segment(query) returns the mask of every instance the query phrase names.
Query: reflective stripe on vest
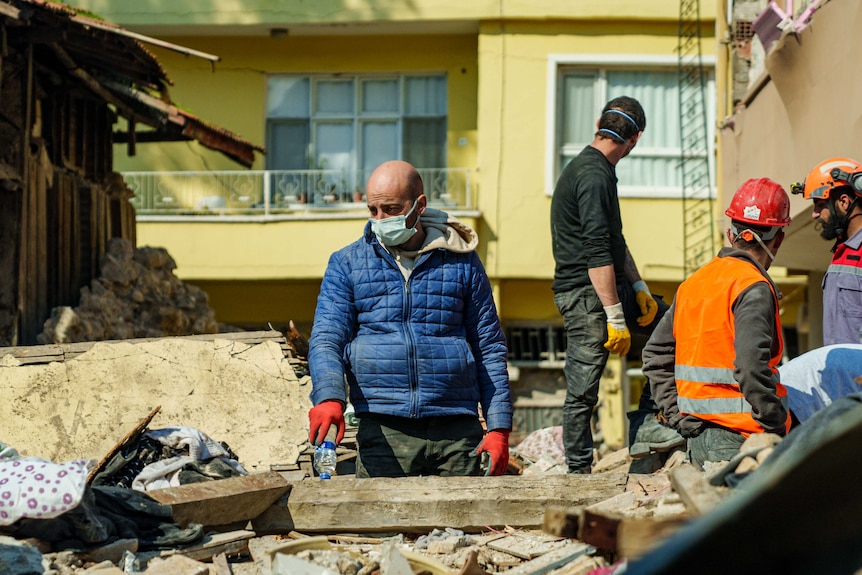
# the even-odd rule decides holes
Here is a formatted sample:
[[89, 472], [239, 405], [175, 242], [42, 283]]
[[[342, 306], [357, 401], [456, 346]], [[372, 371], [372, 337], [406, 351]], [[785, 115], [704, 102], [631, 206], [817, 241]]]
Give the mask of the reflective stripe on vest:
[[[677, 365], [674, 370], [675, 374], [675, 379], [708, 384], [717, 384], [734, 386], [738, 396], [730, 397], [717, 397], [698, 399], [683, 397], [678, 398], [679, 410], [695, 416], [714, 414], [751, 413], [751, 406], [738, 391], [738, 384], [733, 377], [733, 370], [722, 368], [704, 368], [685, 365]], [[786, 394], [778, 396], [783, 406], [788, 410], [789, 404]], [[776, 387], [781, 385], [778, 379], [778, 374], [773, 373], [773, 382]]]
[[845, 274], [857, 276], [862, 276], [862, 245], [858, 248], [853, 248], [843, 243], [837, 247], [826, 273], [832, 273]]
[[[734, 345], [735, 331], [732, 307], [741, 293], [756, 283], [765, 282], [773, 292], [775, 305], [775, 324], [776, 352], [769, 361], [777, 396], [787, 409], [787, 390], [779, 383], [778, 368], [783, 349], [777, 299], [772, 285], [752, 263], [732, 257], [717, 258], [696, 272], [679, 287], [674, 318], [674, 335], [677, 341], [675, 374], [680, 412], [732, 429], [745, 436], [765, 430], [753, 417], [751, 405], [747, 402], [734, 377], [735, 353]], [[788, 413], [786, 424], [788, 430], [790, 421]]]

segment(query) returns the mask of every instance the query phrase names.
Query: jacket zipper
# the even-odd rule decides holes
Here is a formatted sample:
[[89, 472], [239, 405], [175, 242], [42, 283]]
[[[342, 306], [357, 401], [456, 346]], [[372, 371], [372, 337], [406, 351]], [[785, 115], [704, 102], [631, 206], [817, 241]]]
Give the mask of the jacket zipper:
[[[412, 306], [412, 295], [410, 290], [409, 279], [404, 279], [404, 291], [402, 314], [402, 327], [405, 333], [405, 338], [407, 342], [408, 362], [408, 376], [410, 387], [410, 418], [418, 418], [418, 368], [416, 356], [415, 339], [412, 331], [409, 327], [410, 321], [410, 313]], [[402, 273], [400, 267], [390, 252], [382, 246], [379, 246], [389, 258], [391, 263], [399, 274]], [[416, 272], [420, 259], [427, 259], [426, 254], [419, 254], [416, 259], [410, 275], [411, 279]]]

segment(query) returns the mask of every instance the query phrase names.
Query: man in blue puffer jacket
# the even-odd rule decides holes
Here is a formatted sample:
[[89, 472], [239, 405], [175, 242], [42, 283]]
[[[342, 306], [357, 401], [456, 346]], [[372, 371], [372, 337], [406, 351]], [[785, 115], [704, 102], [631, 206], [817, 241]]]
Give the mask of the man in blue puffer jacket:
[[[340, 442], [344, 432], [344, 407], [348, 395], [359, 419], [357, 477], [384, 477], [429, 475], [477, 475], [480, 471], [478, 454], [486, 450], [491, 457], [491, 474], [504, 474], [508, 464], [508, 438], [512, 423], [512, 409], [506, 360], [507, 350], [487, 275], [475, 250], [479, 238], [472, 229], [442, 211], [428, 208], [421, 177], [414, 167], [402, 160], [380, 164], [368, 180], [366, 195], [370, 216], [362, 238], [331, 255], [320, 289], [310, 341], [309, 362], [312, 382], [309, 439], [316, 445], [335, 424]], [[485, 434], [477, 413], [480, 404], [488, 428]]]

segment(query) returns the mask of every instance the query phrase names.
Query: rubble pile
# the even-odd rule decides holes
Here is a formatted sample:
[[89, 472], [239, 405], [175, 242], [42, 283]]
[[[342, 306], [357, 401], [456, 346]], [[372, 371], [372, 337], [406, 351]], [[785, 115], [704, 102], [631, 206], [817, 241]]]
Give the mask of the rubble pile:
[[164, 248], [145, 247], [134, 249], [127, 239], [113, 238], [100, 262], [101, 276], [91, 281], [91, 286], [82, 288], [80, 304], [74, 308], [66, 306], [55, 308], [37, 339], [42, 344], [80, 342], [218, 333], [219, 329], [214, 312], [209, 306], [206, 293], [193, 285], [186, 284], [173, 274], [177, 264]]

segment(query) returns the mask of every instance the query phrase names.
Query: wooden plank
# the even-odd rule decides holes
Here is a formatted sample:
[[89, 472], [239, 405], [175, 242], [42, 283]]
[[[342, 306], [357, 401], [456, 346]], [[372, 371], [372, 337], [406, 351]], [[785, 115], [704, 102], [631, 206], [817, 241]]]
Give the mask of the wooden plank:
[[330, 480], [308, 479], [295, 483], [288, 497], [283, 498], [251, 522], [254, 529], [261, 532], [284, 533], [294, 530], [305, 532], [381, 532], [396, 531], [425, 533], [434, 528], [451, 527], [468, 531], [483, 531], [487, 526], [538, 527], [542, 524], [545, 506], [586, 506], [611, 497], [623, 491], [626, 481], [626, 474], [608, 474], [589, 475], [511, 476], [485, 477], [425, 477], [357, 479], [350, 477], [335, 477]]
[[[48, 306], [48, 270], [49, 266], [53, 268], [56, 263], [48, 259], [48, 251], [47, 192], [47, 176], [43, 170], [51, 168], [50, 164], [42, 164], [42, 152], [44, 152], [44, 144], [40, 144], [32, 159], [35, 177], [31, 184], [35, 189], [37, 216], [37, 276], [36, 280], [37, 294], [36, 320], [38, 325], [37, 334], [41, 333], [44, 322], [50, 317], [50, 310]], [[41, 125], [41, 105], [36, 105], [35, 110], [35, 122]]]
[[199, 561], [207, 561], [220, 554], [231, 555], [248, 551], [249, 545], [249, 540], [256, 536], [255, 532], [246, 530], [240, 530], [222, 533], [208, 533], [201, 542], [193, 546], [153, 552], [140, 552], [136, 556], [148, 561], [155, 557], [165, 558], [174, 555], [181, 555]]
[[210, 526], [226, 525], [255, 518], [290, 491], [291, 485], [277, 472], [270, 471], [251, 475], [188, 484], [159, 490], [147, 491], [148, 495], [160, 503], [172, 506], [174, 520], [184, 526], [192, 522]]
[[0, 348], [0, 357], [11, 355], [17, 358], [40, 357], [56, 357], [61, 359], [64, 353], [62, 347], [58, 345], [51, 344], [47, 345], [19, 346]]
[[714, 508], [723, 498], [723, 491], [719, 488], [711, 485], [703, 473], [690, 464], [685, 464], [671, 471], [670, 480], [674, 490], [680, 497], [688, 510], [694, 515], [702, 515]]
[[581, 520], [579, 524], [578, 539], [599, 549], [610, 551], [616, 550], [617, 546], [617, 532], [621, 518], [595, 511], [588, 508], [583, 510]]
[[621, 520], [617, 530], [617, 541], [616, 552], [625, 558], [636, 558], [658, 546], [669, 536], [680, 528], [689, 518], [682, 517], [656, 518], [625, 518]]
[[[107, 340], [99, 342], [81, 342], [25, 346], [0, 347], [0, 358], [9, 355], [18, 358], [29, 358], [32, 360], [23, 363], [47, 363], [51, 361], [63, 361], [75, 358], [91, 349], [98, 343], [129, 343], [134, 345], [142, 343], [162, 341], [165, 337], [157, 338], [141, 338], [122, 340]], [[213, 341], [217, 339], [221, 339], [254, 345], [268, 341], [275, 341], [281, 345], [285, 337], [278, 331], [272, 330], [271, 331], [237, 332], [210, 334], [199, 334], [187, 336], [176, 336], [181, 338], [203, 341]]]
[[546, 535], [534, 535], [527, 533], [517, 533], [500, 538], [494, 540], [486, 544], [487, 548], [507, 553], [526, 560], [530, 560], [545, 554], [562, 546], [563, 538]]
[[215, 575], [233, 575], [233, 573], [225, 553], [221, 553], [213, 557], [213, 565], [215, 569]]
[[581, 510], [558, 506], [548, 506], [545, 510], [543, 519], [542, 530], [546, 533], [557, 536], [575, 539], [578, 535], [578, 531], [581, 518]]
[[87, 479], [88, 484], [92, 483], [95, 476], [103, 470], [108, 463], [112, 460], [115, 455], [127, 445], [137, 440], [161, 408], [161, 406], [157, 406], [140, 422], [119, 441], [102, 459], [89, 473]]
[[562, 567], [578, 559], [595, 551], [593, 547], [580, 542], [568, 542], [568, 544], [556, 550], [529, 561], [523, 563], [506, 571], [506, 575], [541, 575]]
[[627, 512], [632, 511], [637, 505], [637, 498], [633, 492], [626, 491], [608, 499], [596, 503], [583, 509], [568, 509], [555, 507], [546, 509], [543, 525], [543, 531], [558, 536], [578, 539], [602, 549], [612, 550], [616, 548], [617, 531], [619, 523]]

